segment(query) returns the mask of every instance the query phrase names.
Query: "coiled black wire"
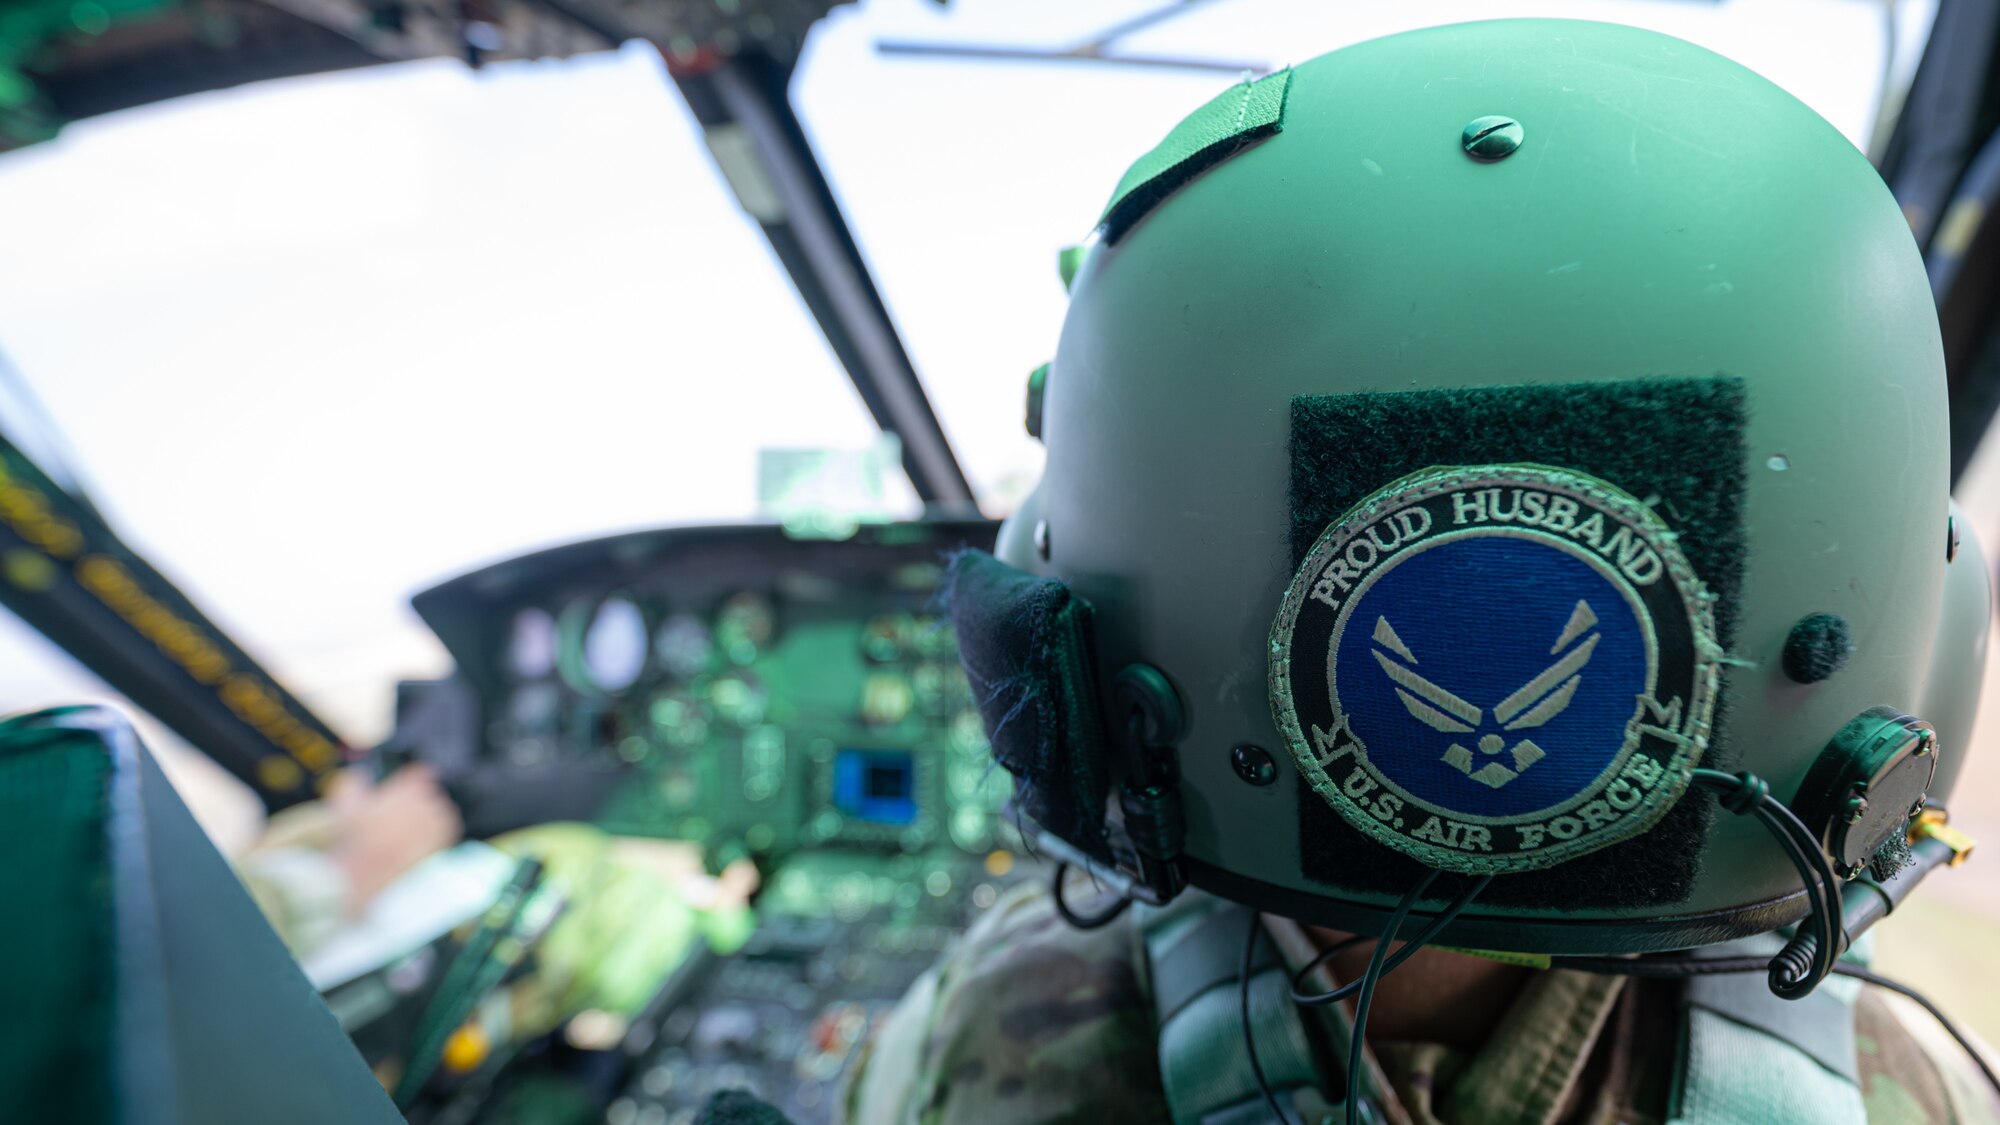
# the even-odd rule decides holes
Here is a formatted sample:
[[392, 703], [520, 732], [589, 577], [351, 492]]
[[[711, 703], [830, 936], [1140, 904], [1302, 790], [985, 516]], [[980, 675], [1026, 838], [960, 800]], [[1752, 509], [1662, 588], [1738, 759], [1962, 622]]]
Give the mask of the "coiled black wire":
[[1111, 905], [1095, 915], [1080, 915], [1074, 912], [1064, 897], [1064, 884], [1070, 865], [1067, 861], [1059, 861], [1055, 867], [1052, 881], [1051, 892], [1055, 907], [1061, 917], [1074, 928], [1086, 930], [1100, 928], [1114, 921], [1130, 907], [1132, 900], [1123, 896], [1117, 897]]
[[1847, 976], [1893, 991], [1920, 1005], [1965, 1051], [1996, 1093], [2000, 1095], [2000, 1076], [1968, 1039], [1940, 1009], [1914, 988], [1861, 967], [1837, 961], [1847, 944], [1840, 893], [1841, 884], [1818, 840], [1789, 808], [1769, 795], [1769, 785], [1753, 774], [1696, 769], [1692, 781], [1715, 792], [1724, 808], [1734, 813], [1755, 815], [1769, 828], [1799, 872], [1808, 894], [1811, 912], [1775, 958], [1666, 956], [1628, 959], [1611, 957], [1553, 957], [1552, 967], [1604, 974], [1665, 978], [1766, 970], [1769, 989], [1784, 999], [1797, 999], [1809, 993], [1830, 974]]
[[1845, 946], [1839, 880], [1817, 840], [1789, 808], [1770, 794], [1768, 783], [1748, 772], [1730, 774], [1710, 769], [1693, 770], [1692, 782], [1715, 793], [1724, 809], [1739, 815], [1755, 815], [1772, 834], [1796, 868], [1808, 894], [1809, 914], [1783, 949], [1768, 964], [1768, 985], [1773, 992], [1784, 999], [1798, 999], [1810, 993], [1833, 970], [1837, 957]]

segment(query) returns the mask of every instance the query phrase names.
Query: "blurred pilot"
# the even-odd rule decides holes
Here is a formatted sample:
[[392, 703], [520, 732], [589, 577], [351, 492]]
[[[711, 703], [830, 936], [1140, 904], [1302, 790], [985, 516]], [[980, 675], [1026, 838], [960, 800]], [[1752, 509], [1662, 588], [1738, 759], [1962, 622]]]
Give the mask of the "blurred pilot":
[[377, 783], [355, 768], [341, 773], [323, 798], [273, 815], [257, 843], [237, 860], [238, 873], [274, 928], [296, 955], [305, 955], [346, 923], [361, 915], [378, 894], [423, 859], [460, 841], [463, 832], [459, 813], [429, 766], [407, 765]]
[[952, 568], [952, 613], [995, 749], [1043, 846], [1126, 897], [1103, 910], [1036, 888], [1001, 901], [911, 990], [874, 1040], [845, 1101], [851, 1122], [1787, 1122], [2000, 1122], [1990, 1076], [1927, 1022], [1851, 978], [1868, 973], [1854, 937], [1928, 872], [1967, 853], [1941, 812], [1967, 753], [1990, 607], [1982, 560], [1949, 517], [1944, 367], [1925, 269], [1892, 197], [1844, 137], [1775, 85], [1699, 47], [1639, 29], [1570, 21], [1501, 21], [1419, 31], [1359, 45], [1232, 88], [1183, 123], [1120, 183], [1075, 279], [1061, 342], [1030, 415], [1048, 450], [1044, 479], [988, 556], [968, 552]]

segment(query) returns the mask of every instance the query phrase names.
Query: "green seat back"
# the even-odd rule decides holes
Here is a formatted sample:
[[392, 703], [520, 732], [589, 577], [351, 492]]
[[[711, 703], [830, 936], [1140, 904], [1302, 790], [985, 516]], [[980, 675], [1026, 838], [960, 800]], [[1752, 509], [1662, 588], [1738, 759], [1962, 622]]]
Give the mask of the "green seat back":
[[402, 1120], [324, 1004], [124, 720], [106, 708], [53, 709], [0, 722], [0, 1055], [0, 1120], [96, 1125], [223, 1125], [282, 1121], [304, 1125], [388, 1125]]

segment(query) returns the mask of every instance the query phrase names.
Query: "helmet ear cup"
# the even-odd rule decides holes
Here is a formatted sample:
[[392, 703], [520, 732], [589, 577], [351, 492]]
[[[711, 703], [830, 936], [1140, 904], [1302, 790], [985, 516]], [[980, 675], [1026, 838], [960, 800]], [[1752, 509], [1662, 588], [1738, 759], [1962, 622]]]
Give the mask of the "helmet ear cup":
[[965, 550], [952, 559], [944, 585], [962, 660], [997, 762], [1015, 778], [1017, 807], [1094, 862], [1115, 863], [1106, 838], [1105, 814], [1111, 765], [1093, 673], [1093, 607], [1057, 578], [1037, 578], [978, 550]]

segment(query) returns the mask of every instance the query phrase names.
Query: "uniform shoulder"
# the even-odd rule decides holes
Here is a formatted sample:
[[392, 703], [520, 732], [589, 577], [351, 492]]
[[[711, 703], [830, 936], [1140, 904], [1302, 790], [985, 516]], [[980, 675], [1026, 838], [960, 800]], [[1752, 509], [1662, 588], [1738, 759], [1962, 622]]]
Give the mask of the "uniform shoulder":
[[1139, 939], [1128, 915], [1098, 930], [1077, 930], [1061, 920], [1045, 887], [1018, 887], [997, 901], [909, 993], [873, 1038], [845, 1104], [849, 1121], [950, 1123], [1001, 1119], [1024, 1122], [1068, 1120], [1092, 1116], [1121, 1121], [1163, 1120], [1166, 1115], [1158, 1072], [1154, 1018]]
[[1855, 1016], [1858, 1075], [1870, 1125], [2000, 1125], [2000, 1098], [1967, 1053], [1921, 1008], [1900, 996], [1866, 987], [1856, 1001]]

